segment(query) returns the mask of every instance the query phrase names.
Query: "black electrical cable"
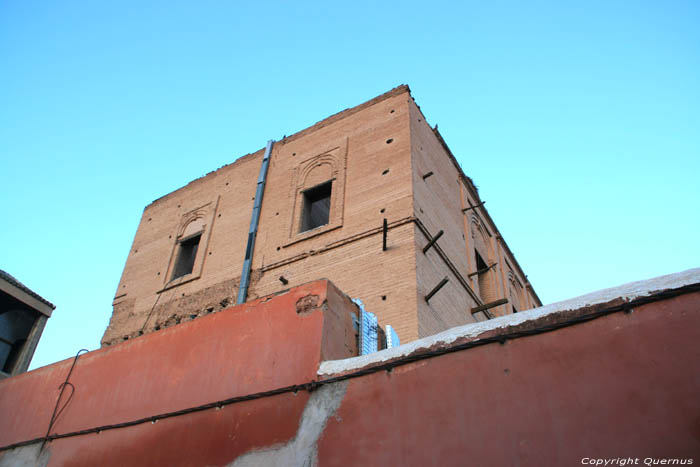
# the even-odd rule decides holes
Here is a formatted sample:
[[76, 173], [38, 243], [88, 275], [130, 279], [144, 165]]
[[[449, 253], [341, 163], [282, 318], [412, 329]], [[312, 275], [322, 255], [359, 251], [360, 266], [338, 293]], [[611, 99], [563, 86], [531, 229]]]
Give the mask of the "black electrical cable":
[[242, 396], [235, 397], [176, 411], [165, 413], [130, 421], [61, 434], [49, 435], [0, 447], [0, 451], [7, 450], [36, 443], [77, 436], [132, 426], [187, 414], [247, 401], [303, 390], [310, 392], [321, 386], [355, 378], [383, 371], [390, 372], [393, 368], [414, 362], [493, 343], [503, 344], [507, 341], [548, 332], [589, 321], [614, 313], [623, 311], [628, 312], [639, 306], [685, 294], [700, 291], [700, 283], [660, 292], [617, 305], [612, 306], [564, 321], [532, 329], [522, 330], [481, 339], [443, 348], [410, 355], [382, 364], [361, 369], [357, 371], [321, 380], [313, 380], [303, 384], [289, 386]]
[[158, 295], [151, 309], [148, 314], [146, 319], [142, 327], [140, 332], [143, 333], [146, 328], [147, 324], [149, 321], [153, 313], [160, 298], [163, 294], [166, 291], [161, 291]]
[[[79, 357], [84, 352], [88, 352], [87, 348], [79, 350], [75, 356], [72, 364], [64, 382], [59, 385], [60, 392], [55, 405], [46, 434], [44, 438], [45, 439], [44, 444], [49, 438], [50, 432], [55, 423], [58, 418], [68, 405], [72, 398], [75, 392], [75, 387], [69, 380]], [[67, 386], [70, 386], [71, 392], [62, 408], [58, 410], [61, 399]]]

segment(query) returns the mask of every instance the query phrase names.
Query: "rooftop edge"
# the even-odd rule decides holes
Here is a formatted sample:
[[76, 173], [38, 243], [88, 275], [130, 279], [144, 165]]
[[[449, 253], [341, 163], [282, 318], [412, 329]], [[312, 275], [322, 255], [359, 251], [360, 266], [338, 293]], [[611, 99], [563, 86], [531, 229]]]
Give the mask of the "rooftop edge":
[[613, 302], [630, 302], [636, 299], [652, 296], [664, 291], [679, 289], [688, 286], [700, 284], [700, 267], [676, 273], [628, 283], [618, 286], [601, 290], [529, 310], [496, 318], [492, 320], [464, 325], [393, 348], [362, 356], [345, 359], [322, 362], [317, 373], [320, 376], [329, 376], [378, 365], [394, 360], [421, 353], [430, 349], [449, 347], [450, 345], [459, 341], [475, 341], [488, 332], [502, 332], [522, 324], [570, 311], [582, 310], [598, 305], [604, 305]]

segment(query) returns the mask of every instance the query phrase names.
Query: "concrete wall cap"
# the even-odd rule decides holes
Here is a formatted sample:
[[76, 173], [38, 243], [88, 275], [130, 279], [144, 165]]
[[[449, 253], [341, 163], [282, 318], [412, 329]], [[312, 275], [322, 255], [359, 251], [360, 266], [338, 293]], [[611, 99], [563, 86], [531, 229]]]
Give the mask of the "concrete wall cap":
[[419, 349], [428, 349], [432, 347], [443, 347], [459, 340], [474, 338], [486, 332], [516, 326], [523, 323], [540, 319], [548, 315], [610, 302], [617, 299], [628, 301], [651, 295], [659, 291], [678, 289], [686, 286], [700, 283], [700, 267], [681, 272], [633, 282], [583, 295], [577, 297], [521, 312], [500, 317], [487, 321], [469, 324], [455, 328], [393, 348], [362, 356], [339, 360], [321, 362], [318, 372], [319, 375], [327, 376], [376, 365], [416, 353]]

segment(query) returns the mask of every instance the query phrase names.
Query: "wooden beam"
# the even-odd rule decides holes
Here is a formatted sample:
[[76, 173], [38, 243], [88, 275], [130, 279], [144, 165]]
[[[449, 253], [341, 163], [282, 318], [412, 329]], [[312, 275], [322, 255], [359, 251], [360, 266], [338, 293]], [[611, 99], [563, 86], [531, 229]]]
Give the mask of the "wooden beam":
[[448, 278], [446, 277], [445, 277], [424, 297], [426, 302], [428, 302], [444, 285], [448, 282]]
[[472, 209], [474, 209], [478, 207], [483, 206], [485, 203], [485, 201], [482, 202], [476, 205], [470, 205], [469, 207], [462, 209], [462, 212], [466, 212]]
[[475, 275], [479, 275], [484, 273], [488, 271], [494, 267], [497, 263], [498, 262], [494, 262], [494, 263], [487, 267], [468, 274], [467, 277], [470, 278]]
[[[476, 304], [482, 304], [482, 300], [474, 291], [466, 279], [443, 251], [438, 244], [435, 244], [434, 250], [443, 261], [470, 296]], [[413, 221], [421, 232], [428, 240], [431, 236], [424, 224], [420, 220], [419, 218], [413, 218]]]
[[508, 298], [505, 298], [497, 300], [472, 308], [471, 311], [472, 314], [487, 310], [491, 308], [505, 304], [509, 302]]
[[388, 222], [386, 218], [384, 218], [383, 221], [383, 246], [382, 250], [385, 251], [387, 250], [387, 240], [388, 226]]
[[443, 230], [440, 230], [426, 245], [422, 250], [424, 254], [430, 249], [443, 234]]

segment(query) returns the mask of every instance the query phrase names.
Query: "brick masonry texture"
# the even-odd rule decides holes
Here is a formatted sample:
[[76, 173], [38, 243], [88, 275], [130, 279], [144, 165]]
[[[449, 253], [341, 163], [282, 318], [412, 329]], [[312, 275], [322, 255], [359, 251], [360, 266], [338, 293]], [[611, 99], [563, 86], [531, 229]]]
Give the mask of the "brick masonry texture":
[[[370, 101], [334, 115], [273, 145], [260, 216], [248, 300], [264, 296], [321, 278], [330, 279], [349, 296], [361, 299], [382, 325], [392, 324], [404, 343], [474, 320], [470, 308], [501, 298], [509, 298], [510, 303], [490, 310], [497, 315], [511, 313], [513, 299], [519, 312], [540, 303], [483, 207], [463, 215], [462, 207], [481, 202], [470, 180], [463, 174], [436, 131], [427, 124], [406, 86], [400, 86]], [[151, 203], [145, 208], [113, 303], [113, 315], [101, 343], [108, 345], [215, 312], [235, 302], [244, 260], [254, 196], [264, 149], [243, 157]], [[331, 180], [331, 204], [328, 225], [300, 233], [304, 190]], [[172, 280], [180, 240], [197, 234], [201, 237], [191, 273]], [[489, 263], [499, 263], [482, 278], [467, 276], [476, 269], [474, 247], [484, 251], [480, 254]], [[445, 231], [437, 246], [423, 255], [422, 248], [439, 229]], [[450, 281], [427, 303], [423, 297], [445, 276]], [[388, 249], [382, 250], [382, 219], [388, 222]]]

